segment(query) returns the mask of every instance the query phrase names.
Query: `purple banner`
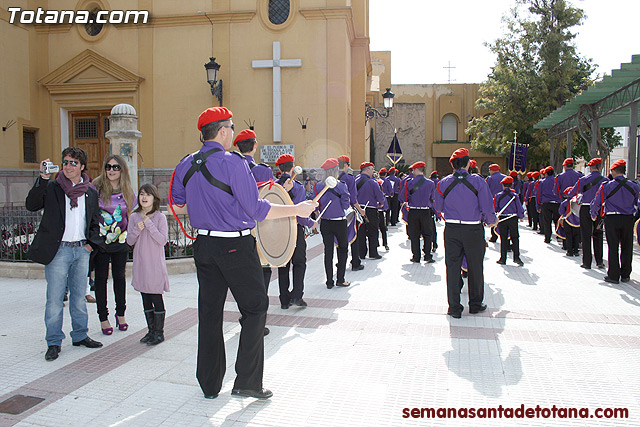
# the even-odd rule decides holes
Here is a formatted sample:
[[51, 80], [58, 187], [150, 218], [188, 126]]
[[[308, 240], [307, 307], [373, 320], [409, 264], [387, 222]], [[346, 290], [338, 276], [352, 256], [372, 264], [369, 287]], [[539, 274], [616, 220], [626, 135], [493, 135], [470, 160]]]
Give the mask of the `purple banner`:
[[511, 143], [510, 155], [509, 156], [508, 167], [510, 171], [514, 170], [520, 172], [525, 172], [527, 168], [527, 162], [528, 144]]

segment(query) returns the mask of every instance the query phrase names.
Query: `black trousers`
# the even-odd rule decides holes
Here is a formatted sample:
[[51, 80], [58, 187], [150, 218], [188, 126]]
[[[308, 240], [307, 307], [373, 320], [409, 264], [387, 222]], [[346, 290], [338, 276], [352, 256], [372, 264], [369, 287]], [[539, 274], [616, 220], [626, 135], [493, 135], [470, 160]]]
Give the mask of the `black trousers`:
[[580, 228], [569, 226], [565, 220], [563, 226], [565, 233], [566, 237], [565, 242], [565, 249], [571, 254], [578, 253], [579, 248], [579, 244]]
[[111, 261], [111, 268], [113, 284], [113, 288], [116, 304], [116, 316], [124, 316], [126, 309], [126, 279], [125, 275], [126, 269], [126, 263], [128, 256], [128, 251], [123, 251], [112, 253], [102, 252], [98, 251], [95, 256], [95, 295], [98, 315], [100, 321], [106, 321], [109, 313], [107, 306], [107, 285], [109, 264]]
[[[385, 211], [378, 211], [379, 221], [379, 230], [382, 237], [382, 245], [386, 247], [387, 245], [388, 247], [387, 228], [387, 212]], [[376, 244], [377, 247], [380, 244]]]
[[432, 228], [431, 209], [409, 209], [407, 231], [410, 239], [411, 245], [412, 256], [414, 260], [421, 260], [420, 247], [420, 238], [423, 237], [423, 246], [422, 250], [426, 261], [431, 258]]
[[400, 206], [398, 193], [394, 193], [393, 197], [391, 199], [390, 207], [391, 215], [390, 222], [392, 226], [394, 226], [398, 223], [399, 217]]
[[534, 195], [534, 197], [531, 197], [529, 202], [527, 206], [528, 210], [528, 214], [531, 218], [532, 222], [532, 228], [534, 231], [539, 229], [540, 227], [540, 216], [538, 212], [537, 211], [537, 199]]
[[[506, 261], [509, 245], [509, 241], [511, 240], [513, 255], [513, 260], [516, 261], [520, 259], [519, 245], [519, 241], [518, 218], [515, 216], [504, 220], [499, 224], [500, 246], [500, 254], [501, 252], [500, 260]], [[507, 216], [501, 216], [499, 219], [505, 218]]]
[[[322, 220], [320, 223], [320, 230], [324, 245], [324, 262], [326, 277], [326, 285], [334, 285], [333, 276], [333, 264], [334, 242], [334, 236], [338, 242], [337, 254], [338, 258], [337, 269], [337, 283], [345, 283], [345, 274], [347, 255], [348, 239], [347, 222], [344, 218], [343, 220]], [[355, 240], [354, 244], [358, 243]]]
[[[284, 266], [278, 268], [278, 273], [280, 296], [279, 296], [281, 304], [287, 305], [293, 299], [301, 299], [304, 292], [304, 280], [306, 268], [306, 251], [307, 247], [305, 237], [304, 227], [297, 223], [297, 236], [295, 249], [291, 260]], [[293, 264], [293, 289], [289, 292], [290, 284], [289, 272]]]
[[436, 218], [436, 214], [431, 209], [430, 220], [431, 228], [432, 232], [431, 237], [432, 235], [432, 240], [431, 247], [435, 250], [437, 247], [437, 239]]
[[629, 278], [632, 270], [633, 244], [634, 237], [633, 233], [634, 219], [633, 215], [625, 215], [616, 214], [612, 215], [605, 215], [604, 220], [607, 243], [608, 243], [608, 267], [607, 276], [612, 279], [617, 280], [621, 278]]
[[559, 218], [559, 204], [557, 203], [546, 202], [542, 204], [543, 225], [544, 223], [543, 229], [545, 238], [545, 242], [549, 242], [551, 238], [552, 233]]
[[163, 294], [155, 294], [141, 293], [143, 304], [144, 311], [148, 311], [152, 310], [156, 312], [161, 312], [165, 311], [165, 308], [163, 300]]
[[463, 307], [460, 303], [460, 278], [463, 256], [466, 256], [468, 269], [469, 303], [470, 308], [479, 309], [483, 303], [484, 292], [483, 260], [486, 248], [486, 243], [484, 237], [484, 232], [482, 224], [458, 224], [446, 223], [444, 233], [445, 259], [447, 277], [448, 313], [462, 313]]
[[582, 264], [588, 267], [591, 267], [592, 261], [592, 243], [593, 245], [593, 257], [595, 258], [596, 264], [603, 264], [603, 242], [602, 217], [598, 216], [595, 222], [592, 220], [589, 205], [582, 205], [580, 208], [580, 230], [582, 241]]
[[369, 257], [373, 257], [378, 256], [377, 246], [378, 244], [378, 234], [379, 220], [377, 208], [367, 207], [365, 211], [368, 221], [361, 225], [358, 231], [357, 243], [359, 244], [359, 254], [361, 259], [365, 259], [367, 252], [367, 239], [368, 241], [368, 251]]
[[230, 290], [242, 315], [240, 322], [241, 326], [240, 339], [235, 367], [237, 375], [233, 388], [260, 390], [262, 386], [264, 359], [264, 330], [267, 310], [269, 304], [264, 283], [264, 279], [254, 237], [250, 235], [241, 237], [229, 238], [212, 237], [199, 235], [194, 244], [194, 257], [199, 285], [198, 306], [198, 315], [199, 319], [197, 368], [196, 375], [202, 390], [207, 395], [215, 394], [220, 391], [225, 374], [226, 362], [223, 328], [224, 307], [227, 291]]

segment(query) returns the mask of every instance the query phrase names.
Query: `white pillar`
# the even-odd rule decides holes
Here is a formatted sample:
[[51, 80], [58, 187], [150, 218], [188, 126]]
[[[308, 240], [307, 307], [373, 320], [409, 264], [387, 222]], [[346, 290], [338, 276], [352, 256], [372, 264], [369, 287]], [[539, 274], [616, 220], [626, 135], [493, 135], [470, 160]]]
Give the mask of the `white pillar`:
[[128, 104], [118, 104], [112, 108], [109, 119], [110, 123], [110, 129], [105, 135], [110, 141], [110, 153], [121, 155], [125, 160], [128, 166], [133, 190], [137, 194], [139, 189], [138, 182], [138, 166], [137, 162], [138, 154], [138, 140], [143, 136], [137, 127], [138, 116], [134, 107]]
[[637, 137], [638, 115], [638, 102], [635, 102], [630, 105], [630, 117], [628, 135], [628, 148], [627, 177], [632, 180], [636, 178], [637, 152]]

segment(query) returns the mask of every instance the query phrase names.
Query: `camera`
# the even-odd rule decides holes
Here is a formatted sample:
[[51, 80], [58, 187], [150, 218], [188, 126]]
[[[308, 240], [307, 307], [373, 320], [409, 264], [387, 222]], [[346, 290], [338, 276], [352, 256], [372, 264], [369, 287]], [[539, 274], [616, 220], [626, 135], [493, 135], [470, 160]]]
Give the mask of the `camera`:
[[42, 165], [43, 165], [43, 169], [42, 174], [46, 175], [59, 172], [59, 166], [54, 164], [53, 162], [43, 162]]

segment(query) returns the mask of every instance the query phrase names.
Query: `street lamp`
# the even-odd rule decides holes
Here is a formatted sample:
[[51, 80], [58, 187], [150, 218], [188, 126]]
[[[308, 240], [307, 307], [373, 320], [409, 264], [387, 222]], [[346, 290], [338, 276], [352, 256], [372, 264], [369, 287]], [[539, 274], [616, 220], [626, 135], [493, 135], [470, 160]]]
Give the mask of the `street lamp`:
[[386, 92], [382, 95], [383, 99], [383, 103], [385, 110], [383, 113], [373, 107], [367, 103], [365, 105], [365, 123], [376, 116], [382, 118], [386, 118], [388, 117], [393, 106], [393, 102], [395, 94], [389, 90], [391, 89], [386, 87]]
[[217, 97], [219, 101], [220, 106], [222, 106], [223, 94], [222, 79], [218, 80], [218, 76], [220, 65], [216, 62], [214, 57], [210, 57], [210, 61], [204, 65], [206, 71], [207, 77], [207, 81], [210, 85], [211, 89], [211, 94]]

